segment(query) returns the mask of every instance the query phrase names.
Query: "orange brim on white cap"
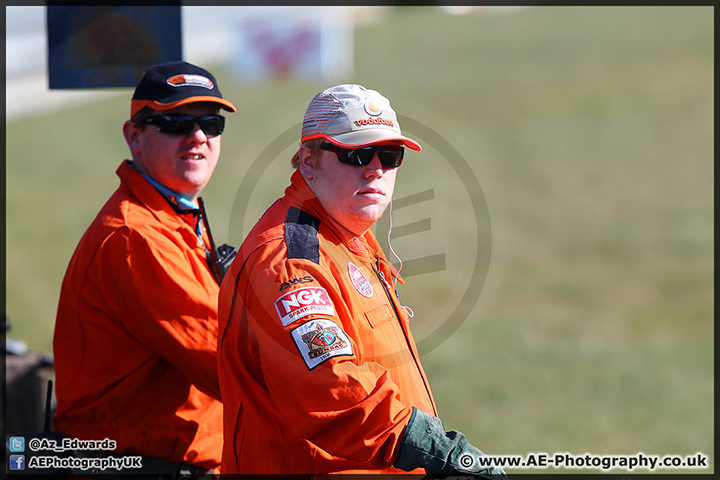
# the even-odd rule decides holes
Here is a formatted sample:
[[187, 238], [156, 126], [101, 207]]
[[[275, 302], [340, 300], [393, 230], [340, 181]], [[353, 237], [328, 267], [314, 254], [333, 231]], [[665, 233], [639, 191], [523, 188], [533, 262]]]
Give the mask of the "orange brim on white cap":
[[419, 143], [407, 137], [390, 132], [385, 130], [377, 129], [372, 130], [368, 129], [359, 134], [361, 132], [352, 132], [348, 134], [343, 134], [331, 136], [326, 134], [319, 134], [303, 139], [303, 142], [317, 138], [324, 138], [333, 144], [343, 148], [359, 148], [372, 145], [391, 142], [394, 143], [400, 143], [409, 148], [415, 151], [421, 151], [422, 147]]

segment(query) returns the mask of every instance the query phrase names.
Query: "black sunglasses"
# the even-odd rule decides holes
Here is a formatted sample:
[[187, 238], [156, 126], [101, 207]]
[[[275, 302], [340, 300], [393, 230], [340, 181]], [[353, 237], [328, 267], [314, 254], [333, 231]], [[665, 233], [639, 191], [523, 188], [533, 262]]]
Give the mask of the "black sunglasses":
[[225, 124], [225, 117], [218, 115], [211, 115], [195, 116], [187, 114], [160, 114], [151, 116], [140, 121], [138, 123], [146, 125], [154, 125], [160, 133], [175, 135], [184, 135], [190, 133], [194, 128], [195, 122], [199, 125], [202, 131], [208, 136], [215, 136], [219, 135], [223, 132]]
[[371, 161], [377, 151], [382, 167], [388, 169], [399, 167], [402, 163], [404, 155], [404, 147], [397, 145], [384, 145], [380, 146], [376, 145], [365, 147], [350, 149], [342, 148], [330, 143], [321, 143], [319, 148], [323, 150], [328, 150], [336, 152], [339, 161], [344, 164], [359, 166], [367, 166]]

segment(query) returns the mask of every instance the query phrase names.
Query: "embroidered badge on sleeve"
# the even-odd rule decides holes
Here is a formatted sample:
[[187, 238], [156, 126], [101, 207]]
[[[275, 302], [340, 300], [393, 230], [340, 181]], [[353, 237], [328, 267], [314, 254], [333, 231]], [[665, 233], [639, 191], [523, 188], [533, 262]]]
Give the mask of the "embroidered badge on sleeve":
[[279, 316], [283, 326], [287, 326], [291, 323], [312, 314], [317, 314], [329, 316], [334, 316], [334, 308], [327, 292], [325, 288], [319, 287], [304, 287], [286, 293], [278, 298], [275, 302], [275, 308]]
[[320, 364], [333, 357], [342, 356], [353, 356], [352, 346], [345, 332], [333, 321], [326, 319], [316, 319], [305, 323], [299, 326], [290, 332], [301, 356], [309, 369], [311, 370]]

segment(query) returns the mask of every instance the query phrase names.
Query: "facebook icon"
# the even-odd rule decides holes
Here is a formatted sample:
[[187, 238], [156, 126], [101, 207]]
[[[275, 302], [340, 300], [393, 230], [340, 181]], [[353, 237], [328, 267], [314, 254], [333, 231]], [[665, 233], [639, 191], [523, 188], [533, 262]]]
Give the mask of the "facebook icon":
[[25, 470], [25, 455], [10, 455], [9, 460], [9, 464], [10, 470]]

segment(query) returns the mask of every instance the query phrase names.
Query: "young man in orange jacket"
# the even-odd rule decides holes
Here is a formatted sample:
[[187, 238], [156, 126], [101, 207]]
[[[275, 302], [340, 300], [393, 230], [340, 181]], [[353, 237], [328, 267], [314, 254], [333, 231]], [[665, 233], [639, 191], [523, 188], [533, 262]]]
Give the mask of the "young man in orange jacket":
[[384, 254], [370, 229], [390, 202], [405, 146], [419, 152], [420, 144], [402, 135], [395, 114], [385, 96], [358, 85], [339, 85], [315, 95], [305, 114], [300, 148], [292, 160], [295, 170], [284, 196], [274, 203], [251, 230], [221, 286], [219, 308], [219, 376], [224, 405], [225, 438], [222, 467], [224, 473], [257, 474], [412, 473], [446, 474], [456, 472], [490, 473], [478, 463], [483, 453], [468, 443], [462, 434], [444, 430], [408, 324], [408, 315], [397, 299], [392, 282], [403, 280]]
[[[197, 474], [219, 467], [222, 447], [222, 409], [217, 373], [217, 298], [219, 285], [208, 264], [208, 235], [199, 214], [197, 197], [210, 179], [219, 158], [224, 120], [219, 109], [237, 111], [233, 104], [223, 98], [212, 73], [186, 62], [171, 62], [150, 67], [137, 86], [131, 104], [131, 118], [123, 124], [123, 132], [133, 159], [123, 161], [117, 171], [121, 183], [80, 240], [63, 280], [54, 333], [54, 351], [58, 408], [53, 420], [55, 430], [71, 438], [114, 441], [114, 450], [103, 454], [141, 456], [142, 469], [129, 468], [122, 473], [168, 474], [172, 476], [183, 470]], [[93, 457], [103, 452], [85, 452]]]

